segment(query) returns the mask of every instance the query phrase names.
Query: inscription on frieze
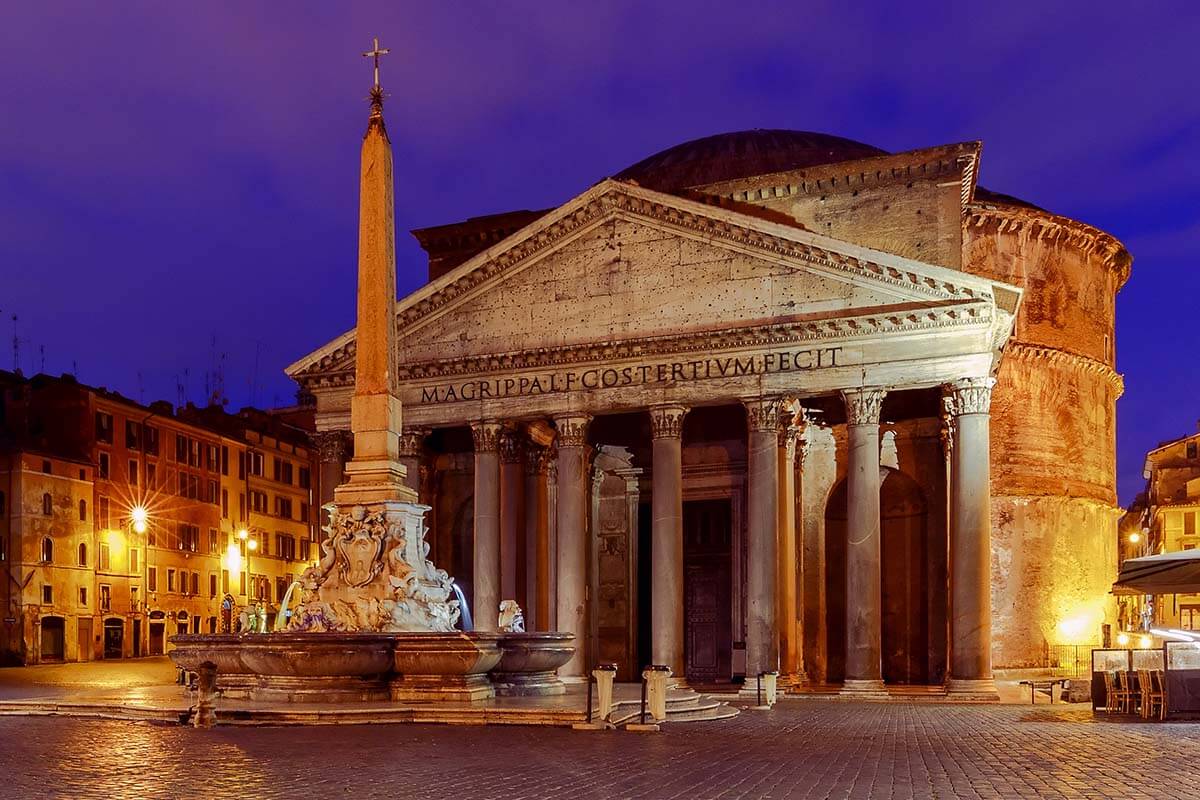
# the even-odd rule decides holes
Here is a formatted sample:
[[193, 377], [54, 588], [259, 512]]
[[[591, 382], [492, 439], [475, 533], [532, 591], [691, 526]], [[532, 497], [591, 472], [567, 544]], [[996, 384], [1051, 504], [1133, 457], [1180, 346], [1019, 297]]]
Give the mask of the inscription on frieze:
[[421, 387], [419, 403], [427, 404], [507, 398], [592, 390], [633, 387], [758, 375], [806, 371], [845, 366], [843, 347], [825, 347], [816, 349], [774, 351], [744, 356], [712, 357], [683, 361], [538, 372], [527, 374], [469, 379]]

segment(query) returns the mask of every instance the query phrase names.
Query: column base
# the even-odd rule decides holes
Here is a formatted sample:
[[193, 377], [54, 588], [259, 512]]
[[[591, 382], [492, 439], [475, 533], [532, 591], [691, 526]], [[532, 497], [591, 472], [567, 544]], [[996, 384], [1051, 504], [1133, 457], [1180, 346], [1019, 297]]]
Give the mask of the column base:
[[883, 680], [879, 679], [845, 679], [839, 694], [842, 696], [859, 699], [879, 699], [888, 697]]
[[968, 679], [948, 678], [946, 684], [946, 691], [948, 698], [959, 700], [973, 700], [993, 702], [999, 702], [999, 694], [993, 678], [977, 679]]

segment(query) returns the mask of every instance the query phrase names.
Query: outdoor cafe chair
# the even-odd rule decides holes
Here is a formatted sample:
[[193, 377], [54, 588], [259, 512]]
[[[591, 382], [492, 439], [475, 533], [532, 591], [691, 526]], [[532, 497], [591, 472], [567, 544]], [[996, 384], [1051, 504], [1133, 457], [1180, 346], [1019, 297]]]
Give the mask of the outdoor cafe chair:
[[1159, 720], [1165, 719], [1165, 687], [1164, 674], [1162, 670], [1144, 670], [1140, 678], [1147, 688], [1143, 692], [1143, 716], [1148, 719], [1157, 714]]
[[1132, 713], [1132, 705], [1134, 701], [1131, 682], [1126, 672], [1118, 670], [1112, 672], [1113, 694], [1112, 709], [1119, 713]]

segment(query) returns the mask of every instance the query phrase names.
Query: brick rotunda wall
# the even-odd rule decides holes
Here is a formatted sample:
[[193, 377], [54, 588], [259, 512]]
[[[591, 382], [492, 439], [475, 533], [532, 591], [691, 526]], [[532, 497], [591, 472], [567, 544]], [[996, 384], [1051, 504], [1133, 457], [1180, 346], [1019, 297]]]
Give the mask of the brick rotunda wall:
[[993, 625], [994, 664], [997, 668], [1039, 665], [1048, 646], [1099, 643], [1102, 624], [1116, 622], [1108, 593], [1116, 571], [1115, 405], [1123, 384], [1113, 368], [1115, 295], [1128, 275], [1129, 255], [1113, 237], [1073, 221], [1023, 207], [976, 205], [969, 212], [964, 233], [964, 269], [1019, 285], [1026, 289], [1013, 338], [1006, 347], [992, 405]]

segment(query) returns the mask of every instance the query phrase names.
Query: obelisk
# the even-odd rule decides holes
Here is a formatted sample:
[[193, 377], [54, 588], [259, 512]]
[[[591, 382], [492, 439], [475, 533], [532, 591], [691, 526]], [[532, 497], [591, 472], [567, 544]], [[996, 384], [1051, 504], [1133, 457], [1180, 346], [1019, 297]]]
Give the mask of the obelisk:
[[[361, 149], [355, 388], [351, 403], [351, 429], [354, 441], [354, 455], [346, 467], [346, 481], [334, 490], [334, 502], [340, 507], [388, 502], [417, 503], [416, 493], [404, 482], [406, 471], [399, 459], [399, 436], [402, 410], [396, 384], [396, 288], [393, 160], [382, 112], [384, 93], [378, 82], [378, 68], [376, 64], [375, 83], [371, 91], [369, 120]], [[384, 53], [376, 46], [373, 57]]]

